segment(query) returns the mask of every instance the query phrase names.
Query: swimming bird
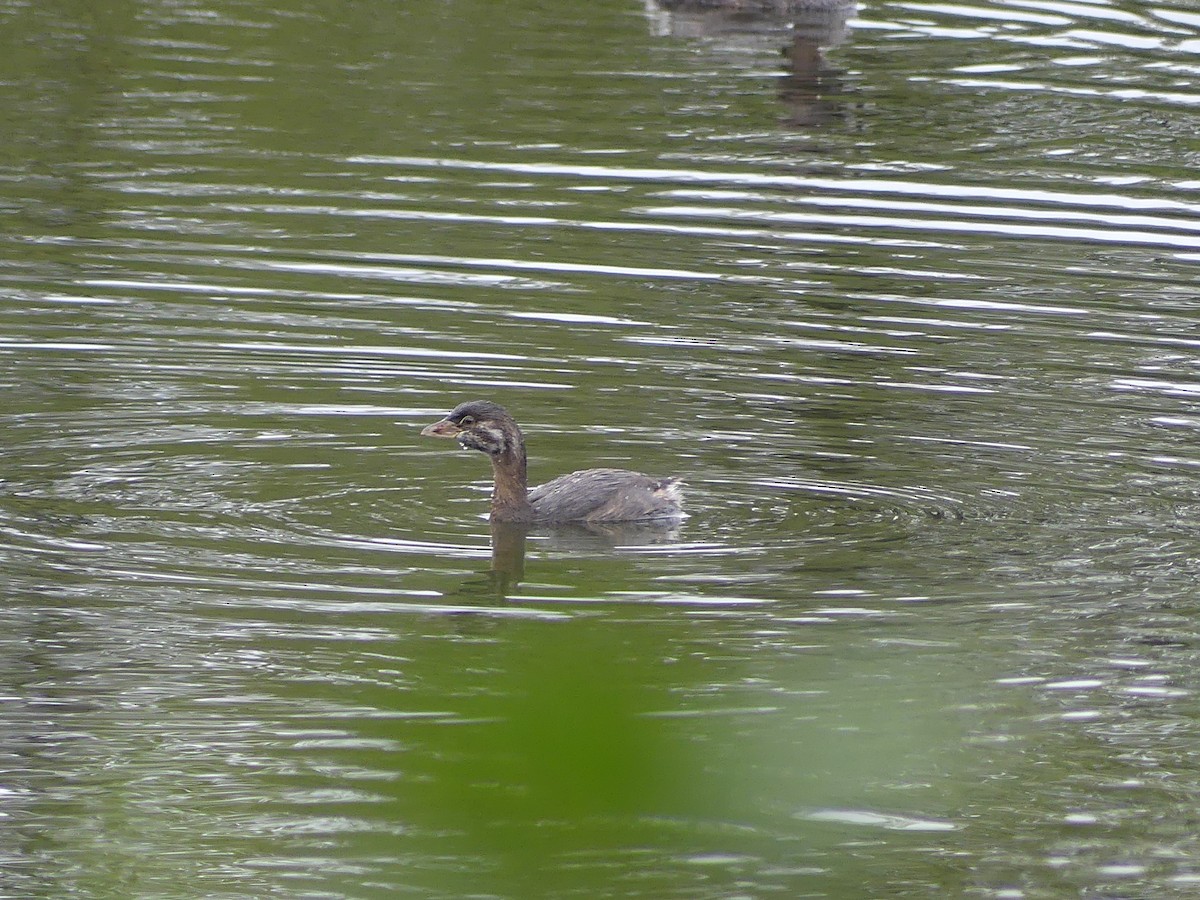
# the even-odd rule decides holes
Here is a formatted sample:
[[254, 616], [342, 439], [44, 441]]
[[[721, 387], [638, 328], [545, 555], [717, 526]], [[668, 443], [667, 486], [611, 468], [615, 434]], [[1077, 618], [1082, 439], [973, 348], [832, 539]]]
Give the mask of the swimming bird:
[[497, 522], [532, 523], [589, 523], [676, 520], [683, 516], [681, 501], [681, 481], [675, 477], [657, 478], [628, 470], [609, 468], [595, 468], [572, 472], [529, 490], [527, 480], [527, 459], [523, 433], [511, 415], [501, 406], [486, 399], [460, 403], [443, 419], [424, 428], [422, 435], [456, 440], [461, 447], [485, 453], [492, 462], [494, 482], [491, 504], [491, 521]]

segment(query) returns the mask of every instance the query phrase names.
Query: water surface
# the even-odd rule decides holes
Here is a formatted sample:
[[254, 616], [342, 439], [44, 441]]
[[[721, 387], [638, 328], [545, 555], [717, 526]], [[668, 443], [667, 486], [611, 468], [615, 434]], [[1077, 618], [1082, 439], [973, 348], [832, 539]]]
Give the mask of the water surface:
[[[262, 6], [229, 0], [148, 8], [114, 1], [91, 10], [0, 2], [0, 212], [0, 565], [4, 566], [0, 892], [13, 896], [597, 897], [1190, 896], [1198, 889], [1195, 575], [1200, 561], [1195, 269], [1200, 253], [1195, 4], [871, 2], [796, 30], [765, 17], [692, 16], [670, 4], [495, 2]], [[473, 396], [505, 402], [526, 427], [535, 481], [592, 464], [685, 477], [691, 515], [677, 530], [536, 531], [492, 543], [486, 461], [417, 436], [421, 427]]]

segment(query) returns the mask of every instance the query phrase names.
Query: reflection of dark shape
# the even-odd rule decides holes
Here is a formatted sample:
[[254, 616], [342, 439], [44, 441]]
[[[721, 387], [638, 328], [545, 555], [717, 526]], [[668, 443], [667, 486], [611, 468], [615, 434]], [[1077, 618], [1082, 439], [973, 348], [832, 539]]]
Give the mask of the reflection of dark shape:
[[710, 39], [723, 44], [740, 44], [755, 46], [784, 43], [783, 53], [789, 65], [780, 82], [780, 99], [791, 109], [786, 122], [794, 126], [819, 124], [831, 118], [837, 108], [827, 97], [841, 93], [838, 71], [825, 62], [821, 49], [836, 46], [844, 40], [849, 30], [849, 21], [856, 8], [856, 0], [645, 0], [653, 32], [664, 36]]
[[680, 535], [679, 519], [641, 522], [576, 523], [532, 530], [528, 524], [493, 522], [491, 526], [492, 550], [492, 565], [488, 577], [488, 593], [497, 599], [505, 599], [524, 577], [525, 549], [527, 536], [532, 535], [542, 546], [559, 551], [588, 552], [610, 552], [619, 547], [645, 546], [676, 541]]
[[488, 401], [471, 401], [459, 405], [444, 419], [425, 428], [422, 435], [454, 439], [463, 447], [485, 453], [492, 462], [494, 481], [491, 518], [493, 522], [538, 523], [584, 522], [589, 523], [637, 521], [681, 516], [680, 482], [674, 478], [657, 479], [640, 473], [616, 469], [588, 469], [563, 476], [527, 491], [526, 456], [523, 435], [516, 423], [504, 408]]
[[503, 599], [523, 579], [525, 544], [528, 526], [514, 523], [493, 522], [492, 527], [492, 567], [490, 578], [492, 590], [498, 599]]
[[551, 530], [537, 532], [542, 546], [555, 550], [608, 552], [621, 547], [640, 547], [677, 541], [680, 533], [680, 519], [661, 519], [639, 522], [607, 522], [570, 524], [557, 526]]

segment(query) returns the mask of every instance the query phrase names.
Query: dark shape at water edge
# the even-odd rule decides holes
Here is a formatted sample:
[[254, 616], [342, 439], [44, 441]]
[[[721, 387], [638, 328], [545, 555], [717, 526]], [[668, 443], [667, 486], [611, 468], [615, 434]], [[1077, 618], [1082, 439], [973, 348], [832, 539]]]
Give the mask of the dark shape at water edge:
[[857, 9], [857, 0], [644, 0], [652, 35], [686, 39], [705, 39], [727, 46], [761, 47], [767, 45], [780, 48], [787, 65], [781, 76], [778, 94], [788, 111], [784, 123], [793, 127], [820, 125], [837, 116], [838, 106], [829, 98], [843, 93], [840, 71], [826, 63], [823, 51], [841, 44], [850, 32], [850, 21]]

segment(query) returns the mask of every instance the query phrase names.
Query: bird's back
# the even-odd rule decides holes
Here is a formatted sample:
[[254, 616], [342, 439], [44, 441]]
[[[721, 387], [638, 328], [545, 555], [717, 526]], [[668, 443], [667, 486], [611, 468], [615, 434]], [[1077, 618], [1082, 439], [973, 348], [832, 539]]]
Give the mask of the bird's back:
[[530, 490], [528, 498], [539, 522], [568, 522], [577, 521], [600, 522], [632, 521], [678, 517], [682, 515], [680, 490], [681, 482], [674, 478], [656, 478], [639, 473], [620, 469], [597, 468], [584, 470], [565, 475]]

